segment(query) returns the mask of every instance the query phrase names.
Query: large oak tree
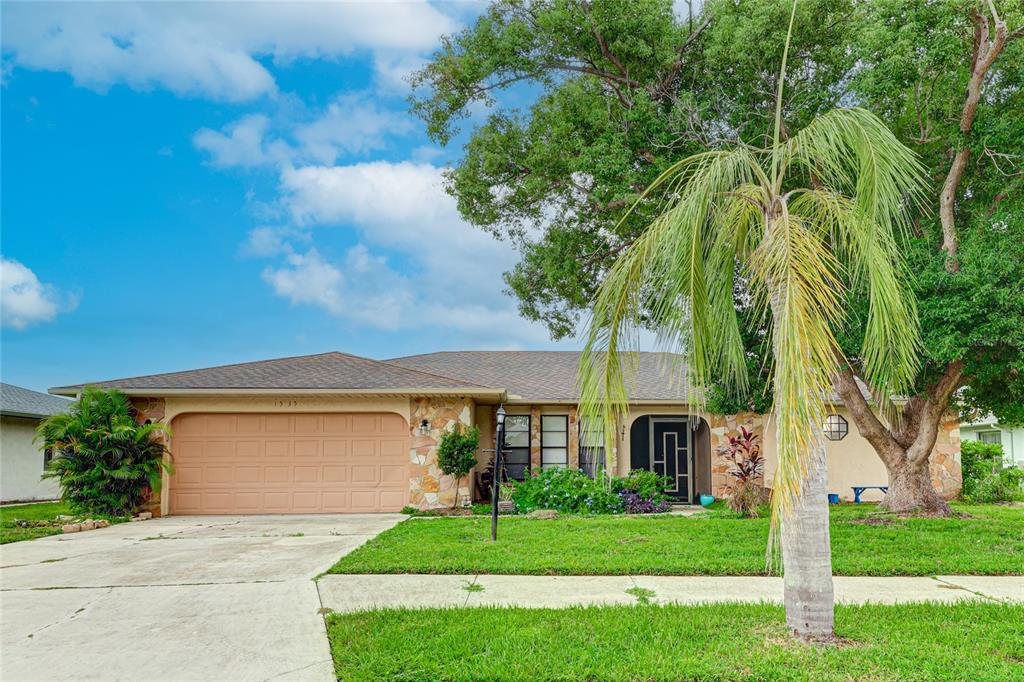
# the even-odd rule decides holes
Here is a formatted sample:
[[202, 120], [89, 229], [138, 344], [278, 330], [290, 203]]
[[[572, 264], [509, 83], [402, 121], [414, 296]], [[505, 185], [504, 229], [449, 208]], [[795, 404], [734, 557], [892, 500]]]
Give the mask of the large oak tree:
[[[467, 221], [517, 246], [522, 260], [505, 278], [525, 317], [546, 322], [555, 338], [572, 335], [613, 263], [661, 209], [663, 197], [651, 195], [633, 208], [641, 191], [673, 163], [692, 154], [738, 142], [764, 148], [771, 137], [776, 80], [791, 3], [787, 0], [712, 0], [697, 11], [678, 15], [669, 1], [498, 0], [474, 25], [449, 39], [415, 79], [414, 106], [437, 141], [448, 141], [468, 116], [487, 106], [486, 120], [472, 129], [462, 160], [449, 172], [449, 187]], [[891, 489], [885, 504], [897, 511], [949, 512], [927, 478], [927, 460], [947, 409], [992, 411], [1008, 422], [1024, 420], [1024, 144], [1024, 11], [1007, 3], [971, 0], [935, 3], [924, 0], [806, 0], [797, 11], [783, 103], [784, 137], [836, 106], [861, 106], [877, 114], [922, 160], [932, 180], [927, 207], [916, 216], [913, 236], [902, 245], [912, 266], [922, 337], [914, 391], [885, 420], [857, 388], [855, 378], [864, 374], [864, 359], [858, 356], [871, 303], [864, 287], [852, 286], [844, 300], [847, 323], [836, 332], [847, 357], [835, 384], [859, 427], [889, 469]], [[768, 408], [763, 356], [770, 351], [770, 324], [746, 308], [748, 297], [739, 281], [734, 297], [744, 316], [752, 392], [740, 397], [721, 388], [708, 405], [721, 411]]]

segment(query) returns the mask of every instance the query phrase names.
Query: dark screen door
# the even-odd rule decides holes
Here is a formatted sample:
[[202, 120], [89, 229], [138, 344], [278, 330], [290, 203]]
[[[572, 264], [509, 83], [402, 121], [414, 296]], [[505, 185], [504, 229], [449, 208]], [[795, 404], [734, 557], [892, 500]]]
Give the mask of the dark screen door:
[[672, 482], [668, 491], [672, 497], [689, 502], [691, 495], [690, 487], [689, 442], [688, 424], [686, 420], [678, 419], [660, 419], [654, 416], [651, 420], [650, 466], [652, 471], [668, 477]]

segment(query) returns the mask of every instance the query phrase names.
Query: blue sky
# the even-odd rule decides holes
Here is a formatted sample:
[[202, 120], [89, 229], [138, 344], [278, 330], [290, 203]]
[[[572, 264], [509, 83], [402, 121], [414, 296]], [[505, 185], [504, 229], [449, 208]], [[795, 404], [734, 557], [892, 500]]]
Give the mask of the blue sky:
[[428, 56], [443, 35], [465, 26], [482, 7], [472, 3], [4, 3], [0, 206], [2, 266], [0, 366], [3, 381], [42, 390], [54, 385], [333, 350], [380, 357], [457, 348], [554, 348], [543, 328], [518, 318], [514, 301], [504, 294], [501, 273], [516, 261], [512, 248], [463, 223], [441, 185], [441, 170], [459, 156], [465, 136], [440, 149], [426, 138], [422, 124], [407, 112], [405, 76]]

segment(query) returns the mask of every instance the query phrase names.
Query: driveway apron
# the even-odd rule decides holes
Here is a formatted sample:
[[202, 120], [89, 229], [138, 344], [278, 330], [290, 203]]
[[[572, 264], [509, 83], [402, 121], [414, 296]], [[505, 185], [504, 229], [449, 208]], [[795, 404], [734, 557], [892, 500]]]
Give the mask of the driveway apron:
[[335, 679], [316, 586], [312, 578], [350, 551], [405, 518], [397, 514], [357, 515], [170, 517], [5, 545], [0, 549], [0, 677], [5, 680], [255, 680], [322, 681]]

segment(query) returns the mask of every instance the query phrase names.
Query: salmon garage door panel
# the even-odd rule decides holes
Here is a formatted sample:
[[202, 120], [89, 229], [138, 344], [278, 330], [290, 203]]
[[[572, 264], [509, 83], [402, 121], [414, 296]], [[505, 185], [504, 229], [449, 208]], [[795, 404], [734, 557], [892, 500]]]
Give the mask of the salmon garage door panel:
[[319, 414], [196, 414], [179, 415], [172, 423], [172, 450], [174, 470], [169, 486], [171, 514], [301, 513], [398, 511], [408, 503], [409, 426], [400, 415], [389, 413]]

